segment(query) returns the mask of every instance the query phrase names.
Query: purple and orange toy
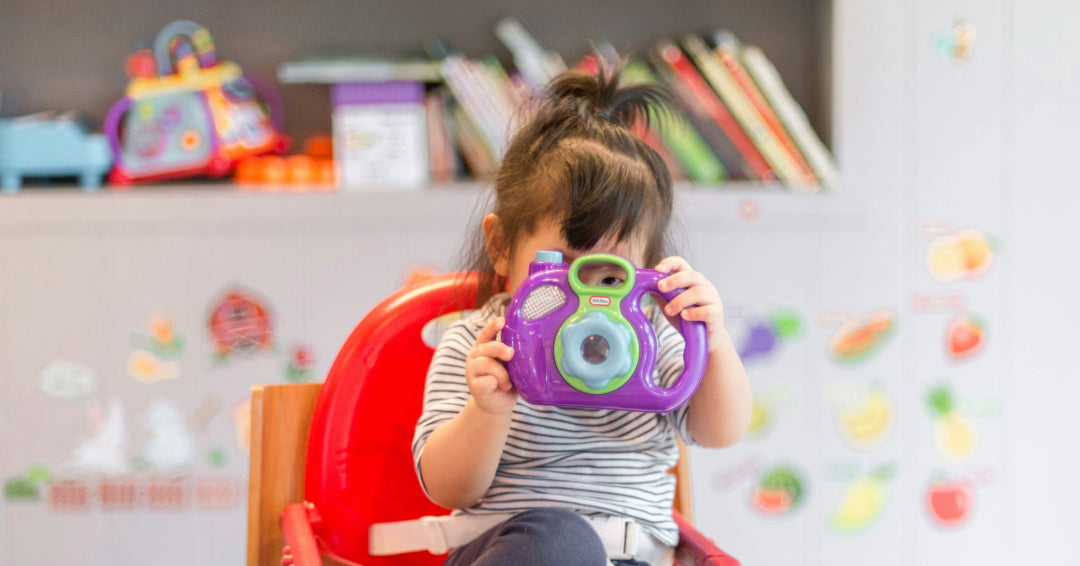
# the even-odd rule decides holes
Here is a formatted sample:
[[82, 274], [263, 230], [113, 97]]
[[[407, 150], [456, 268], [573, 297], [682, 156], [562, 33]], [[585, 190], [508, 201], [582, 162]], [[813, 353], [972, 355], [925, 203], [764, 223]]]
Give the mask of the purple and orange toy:
[[[681, 320], [679, 329], [685, 338], [684, 371], [669, 388], [662, 388], [652, 380], [656, 365], [657, 343], [653, 328], [641, 307], [643, 299], [652, 292], [669, 301], [684, 290], [661, 292], [656, 284], [669, 275], [652, 270], [637, 269], [625, 258], [608, 254], [583, 255], [568, 266], [559, 252], [541, 251], [530, 265], [530, 274], [513, 297], [508, 307], [502, 341], [515, 349], [514, 357], [506, 364], [512, 384], [527, 402], [541, 405], [663, 413], [672, 411], [688, 401], [699, 385], [704, 372], [707, 348], [704, 323]], [[579, 277], [582, 267], [609, 263], [626, 274], [619, 286], [588, 285]]]
[[189, 21], [176, 21], [163, 28], [156, 37], [153, 51], [143, 50], [132, 55], [128, 63], [129, 83], [124, 97], [113, 105], [106, 117], [104, 128], [113, 154], [114, 167], [109, 177], [110, 182], [123, 185], [131, 182], [189, 177], [203, 175], [224, 176], [243, 158], [270, 153], [282, 153], [289, 143], [282, 133], [282, 105], [274, 90], [265, 82], [241, 70], [235, 63], [217, 60], [213, 42], [207, 29]]

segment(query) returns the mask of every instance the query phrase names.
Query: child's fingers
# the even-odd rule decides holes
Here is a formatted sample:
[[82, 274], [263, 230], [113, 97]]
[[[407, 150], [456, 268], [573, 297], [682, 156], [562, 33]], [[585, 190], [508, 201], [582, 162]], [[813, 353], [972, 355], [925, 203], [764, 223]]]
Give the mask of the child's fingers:
[[708, 322], [718, 319], [722, 314], [717, 305], [708, 305], [704, 306], [687, 308], [681, 311], [681, 316], [685, 321]]
[[702, 306], [715, 303], [715, 300], [710, 300], [712, 294], [705, 288], [699, 286], [690, 288], [676, 296], [663, 307], [664, 313], [669, 316], [675, 316], [685, 309], [695, 306]]
[[708, 285], [708, 280], [699, 272], [691, 270], [685, 271], [677, 272], [661, 280], [658, 284], [658, 288], [663, 292], [669, 292], [677, 289]]
[[475, 359], [469, 362], [469, 367], [467, 371], [470, 390], [475, 394], [489, 394], [498, 389], [507, 391], [512, 387], [505, 367], [492, 358], [485, 357]]
[[505, 317], [497, 317], [489, 322], [480, 332], [477, 336], [476, 340], [476, 344], [480, 344], [494, 341], [498, 334], [505, 324]]
[[672, 273], [690, 270], [689, 263], [683, 258], [679, 256], [670, 256], [660, 261], [654, 269], [663, 273]]
[[474, 358], [481, 357], [485, 357], [497, 359], [504, 361], [508, 361], [513, 358], [514, 352], [513, 348], [499, 341], [489, 341], [491, 342], [479, 343], [470, 351], [470, 356]]

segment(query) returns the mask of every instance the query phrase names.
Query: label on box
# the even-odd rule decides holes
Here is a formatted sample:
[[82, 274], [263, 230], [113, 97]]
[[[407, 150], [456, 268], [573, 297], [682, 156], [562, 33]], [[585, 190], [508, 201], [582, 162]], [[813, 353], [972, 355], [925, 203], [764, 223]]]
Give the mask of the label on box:
[[335, 109], [333, 119], [335, 159], [339, 168], [342, 190], [364, 190], [414, 188], [423, 188], [429, 183], [429, 170], [425, 112], [422, 104], [408, 103], [342, 105]]

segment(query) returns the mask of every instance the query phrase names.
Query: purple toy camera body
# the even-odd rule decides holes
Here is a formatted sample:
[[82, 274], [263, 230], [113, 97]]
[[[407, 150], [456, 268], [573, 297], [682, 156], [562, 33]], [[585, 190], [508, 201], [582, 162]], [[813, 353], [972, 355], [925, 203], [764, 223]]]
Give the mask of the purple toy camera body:
[[[640, 305], [648, 293], [655, 293], [670, 301], [684, 290], [661, 293], [656, 284], [669, 275], [652, 270], [637, 269], [626, 259], [608, 254], [593, 254], [579, 258], [570, 265], [564, 263], [560, 252], [539, 252], [530, 267], [530, 274], [512, 298], [508, 307], [501, 341], [515, 349], [514, 357], [506, 364], [511, 381], [522, 397], [531, 404], [662, 413], [672, 411], [688, 401], [696, 390], [704, 373], [707, 349], [705, 324], [680, 320], [680, 331], [685, 339], [684, 370], [669, 389], [662, 388], [653, 381], [656, 365], [657, 343], [653, 328]], [[579, 273], [582, 267], [599, 263], [612, 264], [626, 273], [623, 283], [617, 286], [590, 285], [582, 282]]]

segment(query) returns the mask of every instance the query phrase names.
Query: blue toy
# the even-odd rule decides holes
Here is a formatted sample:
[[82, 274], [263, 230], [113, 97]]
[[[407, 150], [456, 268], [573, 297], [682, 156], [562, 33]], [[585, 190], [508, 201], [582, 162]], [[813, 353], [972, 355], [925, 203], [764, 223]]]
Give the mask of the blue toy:
[[18, 193], [23, 177], [44, 177], [77, 176], [84, 190], [88, 192], [94, 191], [101, 185], [103, 177], [110, 169], [112, 160], [107, 139], [103, 134], [89, 134], [81, 123], [70, 113], [57, 115], [53, 113], [43, 113], [12, 119], [0, 119], [0, 186], [6, 194]]

